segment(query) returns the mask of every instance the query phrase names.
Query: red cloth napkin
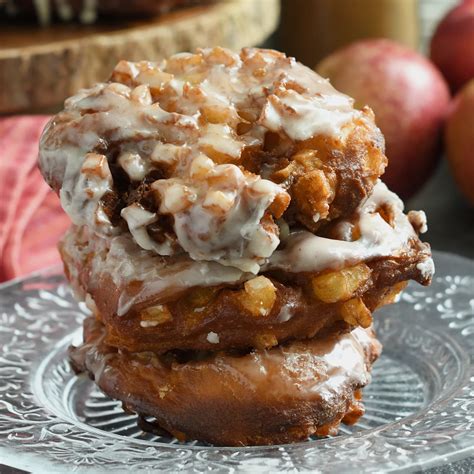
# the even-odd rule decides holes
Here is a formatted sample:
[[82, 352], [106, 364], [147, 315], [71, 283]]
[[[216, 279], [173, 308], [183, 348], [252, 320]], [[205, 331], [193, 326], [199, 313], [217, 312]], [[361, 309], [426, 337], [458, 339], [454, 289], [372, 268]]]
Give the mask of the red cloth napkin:
[[41, 133], [49, 118], [48, 116], [18, 116], [0, 119], [0, 281], [4, 281], [51, 265], [60, 261], [56, 246], [59, 239], [69, 225], [69, 220], [61, 208], [57, 197], [44, 182], [37, 167], [38, 144]]

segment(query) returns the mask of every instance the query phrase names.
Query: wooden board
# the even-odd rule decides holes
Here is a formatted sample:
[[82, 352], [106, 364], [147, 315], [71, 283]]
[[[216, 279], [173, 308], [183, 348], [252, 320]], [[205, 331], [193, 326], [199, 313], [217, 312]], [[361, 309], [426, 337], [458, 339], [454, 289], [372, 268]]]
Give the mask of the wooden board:
[[79, 89], [107, 79], [113, 67], [119, 59], [138, 60], [157, 60], [179, 51], [190, 51], [196, 48], [219, 45], [234, 49], [261, 44], [275, 29], [279, 18], [279, 0], [222, 0], [217, 3], [175, 11], [159, 17], [138, 21], [120, 21], [101, 23], [91, 26], [54, 25], [46, 28], [41, 28], [35, 25], [2, 25], [0, 29], [0, 113], [29, 112], [59, 107], [63, 100]]

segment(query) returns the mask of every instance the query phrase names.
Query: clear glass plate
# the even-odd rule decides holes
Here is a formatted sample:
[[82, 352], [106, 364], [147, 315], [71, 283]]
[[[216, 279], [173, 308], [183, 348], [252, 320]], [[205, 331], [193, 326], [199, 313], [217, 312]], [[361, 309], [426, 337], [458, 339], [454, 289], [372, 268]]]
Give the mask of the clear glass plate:
[[100, 472], [106, 469], [115, 473], [140, 469], [165, 471], [234, 472], [316, 471], [321, 473], [398, 471], [425, 468], [474, 455], [474, 262], [454, 255], [436, 253], [437, 273], [432, 286], [428, 288], [410, 284], [399, 303], [379, 311], [376, 317], [378, 334], [384, 345], [384, 351], [374, 370], [373, 382], [365, 391], [366, 414], [355, 427], [344, 427], [338, 436], [282, 446], [237, 448], [218, 448], [196, 442], [186, 443], [142, 432], [137, 426], [133, 415], [124, 414], [119, 403], [103, 395], [87, 377], [73, 375], [66, 354], [68, 345], [81, 339], [81, 323], [86, 313], [85, 307], [75, 302], [59, 268], [46, 271], [3, 285], [0, 289], [0, 462], [36, 472]]

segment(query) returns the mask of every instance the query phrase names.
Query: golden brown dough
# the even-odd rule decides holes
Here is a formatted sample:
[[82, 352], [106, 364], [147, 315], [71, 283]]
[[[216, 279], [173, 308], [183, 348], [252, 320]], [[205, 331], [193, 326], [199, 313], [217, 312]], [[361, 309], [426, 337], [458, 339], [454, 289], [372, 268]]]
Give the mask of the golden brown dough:
[[[237, 166], [249, 183], [261, 178], [279, 185], [270, 199], [262, 205], [261, 225], [277, 237], [279, 233], [274, 221], [282, 216], [290, 223], [299, 222], [313, 232], [327, 221], [350, 215], [370, 193], [385, 168], [384, 140], [370, 109], [356, 110], [351, 99], [340, 93], [313, 71], [281, 53], [272, 50], [244, 49], [237, 54], [221, 47], [172, 56], [162, 63], [121, 61], [114, 70], [109, 82], [97, 85], [67, 100], [65, 110], [56, 115], [42, 138], [40, 164], [44, 177], [55, 191], [62, 190], [63, 203], [76, 224], [80, 221], [92, 227], [131, 227], [130, 209], [142, 208], [154, 216], [147, 230], [149, 237], [160, 245], [168, 243], [157, 252], [166, 256], [182, 247], [188, 252], [189, 248], [177, 228], [177, 215], [200, 204], [197, 188], [226, 193], [233, 188], [230, 175]], [[80, 206], [81, 190], [88, 173], [101, 181], [102, 190], [95, 199], [97, 208], [91, 216]], [[215, 212], [233, 212], [236, 201], [217, 199], [212, 198]], [[214, 172], [224, 166], [229, 190], [224, 190], [214, 182]], [[197, 161], [213, 160], [204, 173], [194, 172]], [[166, 204], [180, 187], [180, 206]], [[104, 159], [104, 164], [92, 167], [87, 161]], [[57, 153], [66, 146], [72, 153]], [[79, 167], [85, 158], [87, 166]], [[76, 203], [67, 203], [75, 197]]]
[[427, 286], [435, 272], [429, 245], [418, 238], [427, 228], [423, 211], [404, 212], [403, 202], [378, 179], [385, 169], [384, 141], [370, 109], [356, 110], [353, 101], [308, 68], [277, 51], [248, 48], [236, 53], [219, 47], [174, 55], [158, 63], [120, 61], [108, 81], [76, 93], [46, 127], [40, 143], [40, 167], [47, 182], [58, 194], [73, 224], [59, 246], [66, 274], [79, 299], [84, 300], [94, 315], [84, 322], [84, 344], [70, 351], [75, 369], [89, 373], [106, 394], [123, 401], [126, 410], [157, 418], [158, 425], [180, 439], [197, 439], [220, 445], [260, 445], [301, 441], [312, 435], [335, 434], [341, 422], [354, 423], [362, 413], [361, 388], [370, 381], [370, 370], [381, 349], [371, 329], [373, 310], [393, 302], [410, 279]]
[[292, 343], [268, 350], [255, 350], [245, 355], [233, 355], [220, 352], [191, 357], [174, 355], [158, 356], [150, 352], [130, 353], [109, 347], [103, 342], [104, 328], [94, 317], [85, 321], [84, 344], [77, 348], [71, 348], [71, 359], [77, 371], [88, 371], [101, 389], [110, 396], [122, 400], [126, 409], [136, 413], [155, 417], [160, 426], [180, 439], [197, 439], [218, 445], [235, 446], [276, 444], [301, 441], [314, 434], [326, 435], [335, 433], [341, 420], [353, 424], [363, 413], [359, 390], [369, 382], [371, 366], [380, 353], [381, 347], [371, 330], [356, 329], [352, 334]]
[[[275, 269], [264, 272], [257, 276], [247, 275], [244, 281], [231, 282], [202, 287], [198, 278], [197, 285], [172, 291], [172, 282], [163, 294], [161, 286], [120, 314], [120, 304], [135, 293], [152, 284], [153, 278], [164, 278], [164, 269], [153, 277], [148, 273], [141, 277], [136, 269], [132, 271], [132, 278], [122, 281], [116, 279], [117, 265], [109, 262], [108, 249], [97, 250], [101, 239], [88, 233], [85, 228], [77, 228], [70, 230], [60, 247], [67, 275], [80, 294], [87, 295], [93, 310], [107, 328], [106, 342], [110, 345], [131, 351], [151, 351], [162, 353], [172, 349], [193, 350], [211, 350], [261, 348], [271, 347], [289, 340], [309, 338], [332, 331], [347, 332], [358, 326], [367, 327], [372, 323], [372, 311], [393, 301], [409, 280], [413, 279], [423, 284], [429, 284], [430, 275], [420, 271], [420, 263], [430, 259], [430, 248], [421, 242], [412, 228], [412, 237], [399, 249], [389, 256], [367, 258], [359, 262], [348, 262], [341, 268], [324, 267], [316, 272]], [[119, 264], [131, 267], [143, 257], [149, 263], [154, 261], [151, 257], [135, 255], [122, 251]], [[325, 236], [341, 238], [339, 221], [324, 228]], [[163, 257], [155, 263], [173, 273], [173, 257]], [[377, 211], [395, 225], [386, 208]], [[353, 232], [357, 232], [358, 218], [354, 216]], [[129, 253], [137, 246], [130, 242]], [[339, 240], [330, 240], [335, 246]]]

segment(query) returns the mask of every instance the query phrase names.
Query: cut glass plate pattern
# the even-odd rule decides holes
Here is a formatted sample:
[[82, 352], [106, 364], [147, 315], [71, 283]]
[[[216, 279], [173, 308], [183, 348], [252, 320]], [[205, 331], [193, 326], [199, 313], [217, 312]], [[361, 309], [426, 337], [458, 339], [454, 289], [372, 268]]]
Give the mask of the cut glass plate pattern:
[[0, 463], [37, 472], [101, 472], [107, 470], [115, 473], [141, 470], [215, 472], [305, 472], [340, 473], [348, 470], [371, 472], [423, 469], [474, 455], [474, 262], [450, 254], [436, 253], [437, 272], [431, 288], [410, 284], [398, 304], [379, 310], [375, 317], [377, 333], [384, 346], [383, 355], [374, 367], [372, 383], [364, 390], [366, 415], [353, 427], [343, 426], [338, 436], [281, 446], [238, 448], [220, 448], [197, 442], [180, 442], [175, 439], [143, 432], [137, 425], [135, 416], [122, 411], [120, 403], [102, 394], [86, 376], [74, 376], [67, 359], [67, 347], [81, 340], [81, 323], [87, 312], [84, 306], [75, 302], [59, 268], [51, 269], [0, 286]]

